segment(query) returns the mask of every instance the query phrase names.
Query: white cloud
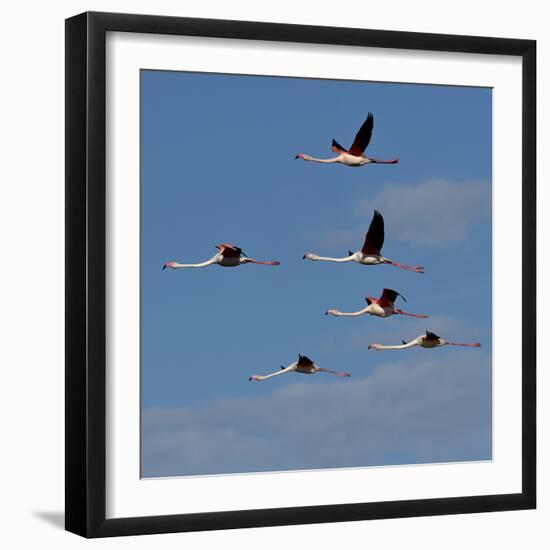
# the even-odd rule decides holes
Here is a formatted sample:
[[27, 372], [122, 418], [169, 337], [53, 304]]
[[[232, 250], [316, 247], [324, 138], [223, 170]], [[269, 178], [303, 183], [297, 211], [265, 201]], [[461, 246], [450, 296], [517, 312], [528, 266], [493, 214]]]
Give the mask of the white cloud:
[[388, 184], [375, 196], [361, 199], [355, 203], [351, 213], [363, 220], [361, 224], [354, 227], [334, 228], [323, 232], [318, 239], [317, 246], [329, 249], [343, 248], [356, 250], [362, 243], [374, 210], [379, 210], [384, 216], [387, 235], [394, 239], [421, 245], [440, 246], [459, 244], [471, 236], [476, 224], [491, 220], [492, 205], [491, 184], [485, 180], [458, 183], [442, 179], [432, 179], [416, 185]]
[[289, 374], [278, 380], [256, 383], [273, 384], [274, 392], [266, 396], [221, 400], [192, 408], [148, 409], [143, 410], [143, 476], [159, 476], [360, 466], [389, 464], [489, 459], [491, 455], [491, 357], [481, 351], [434, 350], [419, 354], [408, 354], [406, 359], [395, 358], [396, 362], [384, 364], [369, 377], [340, 380], [324, 384], [313, 384], [298, 375]]
[[377, 196], [361, 200], [356, 207], [358, 214], [370, 217], [374, 209], [379, 210], [384, 216], [388, 233], [394, 238], [409, 242], [425, 245], [443, 245], [461, 242], [471, 235], [472, 228], [477, 223], [490, 220], [491, 214], [491, 185], [489, 181], [454, 182], [442, 179], [434, 179], [415, 185], [387, 185]]

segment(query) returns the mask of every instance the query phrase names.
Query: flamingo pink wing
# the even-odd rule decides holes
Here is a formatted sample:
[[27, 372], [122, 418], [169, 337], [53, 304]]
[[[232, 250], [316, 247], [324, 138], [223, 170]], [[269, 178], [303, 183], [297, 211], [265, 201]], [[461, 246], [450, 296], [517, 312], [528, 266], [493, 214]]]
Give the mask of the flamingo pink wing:
[[382, 216], [379, 211], [375, 210], [370, 226], [365, 238], [365, 241], [361, 250], [363, 254], [372, 254], [379, 255], [384, 242], [384, 221]]
[[336, 140], [333, 139], [331, 148], [333, 152], [340, 154], [347, 152], [345, 148], [339, 144]]
[[220, 250], [220, 253], [225, 257], [240, 257], [241, 253], [242, 252], [240, 248], [228, 243], [222, 243], [215, 246]]
[[384, 288], [378, 303], [381, 307], [393, 307], [394, 303], [396, 299], [399, 294], [395, 290]]
[[355, 137], [354, 141], [352, 145], [348, 151], [349, 154], [356, 156], [362, 156], [369, 143], [371, 139], [373, 128], [373, 114], [369, 112], [367, 118], [357, 133]]
[[299, 359], [297, 363], [298, 366], [303, 367], [307, 366], [311, 366], [314, 364], [312, 360], [305, 356], [301, 355], [299, 355]]

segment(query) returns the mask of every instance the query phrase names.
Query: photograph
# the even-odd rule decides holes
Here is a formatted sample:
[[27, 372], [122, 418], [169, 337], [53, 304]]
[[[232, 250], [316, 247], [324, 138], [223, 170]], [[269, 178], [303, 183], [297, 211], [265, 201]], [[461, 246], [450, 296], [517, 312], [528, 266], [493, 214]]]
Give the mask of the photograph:
[[311, 547], [315, 550], [475, 550], [487, 540], [497, 550], [546, 550], [550, 520], [550, 475], [546, 475], [550, 413], [543, 389], [550, 386], [550, 348], [545, 347], [546, 267], [550, 267], [549, 164], [536, 157], [550, 147], [550, 110], [543, 107], [550, 88], [550, 36], [544, 4], [530, 0], [510, 10], [468, 0], [453, 7], [433, 0], [379, 4], [351, 0], [343, 6], [315, 1], [98, 2], [6, 2], [3, 33], [2, 141], [3, 313], [2, 365], [8, 374], [2, 389], [4, 548], [84, 550], [100, 543], [102, 550], [292, 550]]
[[493, 172], [493, 89], [482, 87], [144, 69], [139, 71], [140, 237], [140, 373], [141, 479], [298, 471], [491, 461], [493, 457]]

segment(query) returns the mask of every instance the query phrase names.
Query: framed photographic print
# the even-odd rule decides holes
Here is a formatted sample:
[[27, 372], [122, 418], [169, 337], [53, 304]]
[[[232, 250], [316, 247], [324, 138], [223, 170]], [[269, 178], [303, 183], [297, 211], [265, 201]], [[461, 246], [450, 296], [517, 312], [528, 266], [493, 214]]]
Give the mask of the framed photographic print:
[[67, 198], [66, 529], [86, 537], [222, 529], [535, 508], [535, 74], [536, 44], [525, 40], [87, 12], [66, 21], [66, 194]]

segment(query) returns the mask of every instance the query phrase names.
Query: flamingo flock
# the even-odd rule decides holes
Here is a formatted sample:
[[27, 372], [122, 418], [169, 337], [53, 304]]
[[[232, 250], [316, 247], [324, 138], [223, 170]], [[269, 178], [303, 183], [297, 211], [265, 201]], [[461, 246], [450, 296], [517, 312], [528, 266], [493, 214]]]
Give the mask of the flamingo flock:
[[[375, 210], [361, 249], [355, 252], [349, 251], [346, 257], [327, 257], [308, 252], [302, 256], [304, 260], [340, 263], [352, 262], [367, 266], [386, 264], [411, 272], [424, 274], [424, 267], [398, 263], [382, 255], [385, 233], [384, 218], [379, 211]], [[368, 157], [364, 153], [371, 140], [374, 124], [374, 115], [369, 112], [366, 119], [358, 131], [350, 148], [346, 149], [333, 139], [332, 150], [338, 156], [327, 159], [318, 159], [302, 153], [296, 154], [295, 159], [320, 163], [337, 163], [352, 167], [360, 167], [369, 164], [397, 164], [399, 159], [384, 160]], [[339, 317], [357, 317], [365, 315], [383, 318], [388, 318], [397, 315], [426, 319], [429, 315], [406, 312], [394, 306], [398, 296], [407, 302], [403, 295], [392, 289], [384, 288], [380, 297], [376, 298], [371, 296], [366, 297], [367, 306], [355, 312], [342, 312], [336, 309], [327, 309], [325, 315]], [[201, 268], [216, 265], [223, 267], [236, 267], [247, 264], [279, 266], [280, 261], [263, 261], [249, 258], [240, 247], [228, 243], [216, 244], [218, 252], [209, 259], [198, 263], [182, 263], [171, 261], [165, 262], [162, 269]], [[425, 333], [408, 342], [404, 341], [397, 345], [383, 345], [375, 342], [368, 346], [368, 350], [401, 350], [417, 347], [429, 349], [447, 346], [453, 346], [479, 348], [481, 343], [459, 343], [446, 340], [427, 330]], [[285, 367], [281, 366], [280, 370], [264, 375], [255, 374], [249, 377], [249, 381], [262, 381], [291, 372], [306, 374], [326, 373], [345, 378], [352, 376], [347, 372], [341, 372], [320, 367], [305, 355], [299, 355], [298, 360]]]

